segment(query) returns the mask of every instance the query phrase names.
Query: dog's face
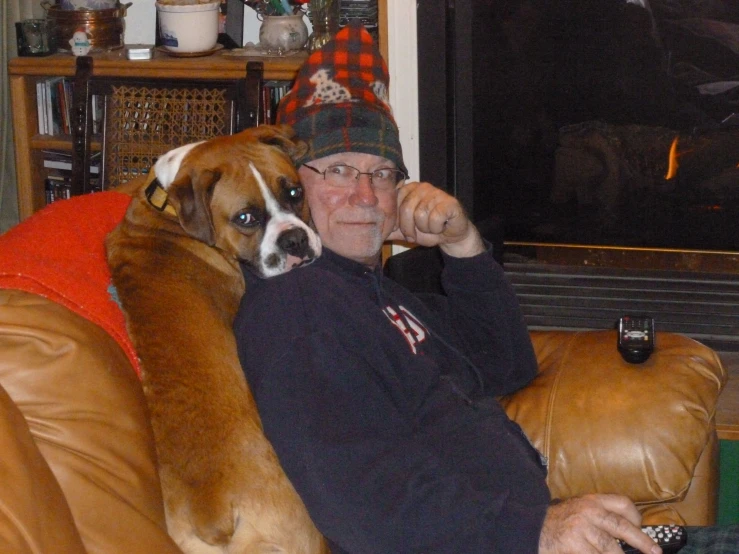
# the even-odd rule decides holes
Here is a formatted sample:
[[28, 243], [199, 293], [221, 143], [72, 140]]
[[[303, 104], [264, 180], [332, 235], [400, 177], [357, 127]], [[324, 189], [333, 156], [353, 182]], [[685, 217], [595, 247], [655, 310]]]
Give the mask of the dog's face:
[[308, 225], [309, 213], [302, 186], [289, 154], [303, 146], [292, 141], [293, 133], [289, 126], [259, 126], [239, 133], [181, 147], [171, 151], [159, 158], [154, 167], [155, 174], [177, 214], [181, 227], [191, 236], [228, 253], [247, 265], [260, 276], [271, 277], [312, 261], [322, 253], [320, 239]]

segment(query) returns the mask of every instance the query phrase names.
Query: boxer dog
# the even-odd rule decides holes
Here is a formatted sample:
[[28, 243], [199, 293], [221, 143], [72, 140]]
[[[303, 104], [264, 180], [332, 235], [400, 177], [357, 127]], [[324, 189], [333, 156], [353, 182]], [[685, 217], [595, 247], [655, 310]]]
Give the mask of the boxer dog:
[[169, 533], [185, 553], [274, 554], [315, 554], [328, 552], [325, 541], [314, 526], [302, 502], [285, 475], [268, 440], [264, 436], [256, 405], [240, 366], [231, 325], [246, 285], [238, 264], [242, 262], [263, 277], [272, 277], [315, 259], [321, 252], [320, 240], [307, 224], [309, 215], [302, 188], [289, 154], [301, 145], [292, 142], [292, 129], [287, 126], [261, 126], [237, 134], [177, 148], [160, 157], [147, 179], [126, 187], [139, 187], [122, 223], [106, 238], [106, 249], [113, 282], [126, 317], [126, 325], [141, 362], [143, 386], [153, 427]]

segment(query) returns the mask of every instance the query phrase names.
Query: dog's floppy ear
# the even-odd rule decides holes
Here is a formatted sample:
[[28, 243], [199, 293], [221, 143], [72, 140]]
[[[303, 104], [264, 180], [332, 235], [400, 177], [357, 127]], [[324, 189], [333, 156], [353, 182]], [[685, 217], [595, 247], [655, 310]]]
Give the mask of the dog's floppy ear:
[[169, 198], [175, 209], [182, 228], [191, 236], [211, 246], [215, 244], [215, 232], [210, 205], [215, 185], [220, 178], [220, 172], [209, 170], [197, 171], [193, 169], [187, 174], [182, 176], [179, 180], [172, 183], [169, 189]]
[[252, 129], [253, 134], [258, 141], [268, 145], [279, 147], [282, 150], [294, 161], [301, 158], [307, 152], [308, 146], [304, 141], [295, 138], [295, 132], [290, 125], [282, 124], [278, 125], [263, 125]]

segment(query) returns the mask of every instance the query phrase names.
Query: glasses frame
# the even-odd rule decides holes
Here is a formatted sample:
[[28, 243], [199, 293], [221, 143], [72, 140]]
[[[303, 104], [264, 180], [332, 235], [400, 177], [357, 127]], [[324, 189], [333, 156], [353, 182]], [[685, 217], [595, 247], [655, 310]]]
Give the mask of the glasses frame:
[[311, 165], [303, 163], [303, 166], [322, 176], [325, 181], [326, 179], [326, 172], [335, 167], [346, 167], [355, 170], [357, 174], [354, 180], [358, 183], [361, 175], [368, 175], [372, 186], [374, 187], [374, 175], [377, 171], [388, 170], [394, 171], [401, 176], [396, 182], [394, 189], [400, 181], [408, 179], [408, 175], [401, 169], [388, 167], [377, 169], [371, 172], [362, 172], [357, 168], [345, 163], [336, 163], [326, 168], [325, 170], [321, 171]]

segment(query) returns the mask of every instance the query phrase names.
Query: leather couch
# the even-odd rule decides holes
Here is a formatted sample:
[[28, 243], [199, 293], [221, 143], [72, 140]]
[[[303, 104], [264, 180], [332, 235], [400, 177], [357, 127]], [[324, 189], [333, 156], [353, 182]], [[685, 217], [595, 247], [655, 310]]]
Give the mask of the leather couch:
[[[129, 353], [105, 326], [84, 317], [87, 296], [78, 299], [76, 311], [65, 305], [68, 298], [5, 286], [0, 279], [0, 535], [0, 552], [45, 554], [88, 553], [163, 554], [180, 552], [166, 533], [154, 445], [141, 385]], [[540, 374], [529, 386], [501, 400], [509, 414], [519, 422], [550, 463], [549, 483], [555, 498], [591, 492], [615, 492], [630, 495], [643, 510], [646, 523], [712, 524], [716, 519], [719, 463], [714, 418], [716, 402], [727, 375], [716, 354], [709, 348], [683, 336], [668, 334], [657, 335], [657, 350], [647, 362], [638, 366], [626, 364], [615, 350], [615, 331], [561, 332], [531, 332], [540, 366]], [[80, 217], [80, 205], [68, 200], [72, 217], [89, 225], [79, 240], [91, 242], [92, 216]], [[15, 276], [0, 255], [0, 275]], [[27, 246], [34, 235], [10, 234]], [[48, 216], [52, 230], [60, 225]], [[0, 250], [8, 245], [0, 236]]]
[[[0, 453], [0, 551], [10, 553], [179, 553], [166, 534], [154, 446], [140, 383], [121, 347], [101, 328], [63, 306], [35, 294], [12, 290], [0, 290]], [[550, 463], [549, 484], [556, 498], [596, 491], [625, 493], [638, 502], [648, 523], [675, 522], [699, 526], [714, 523], [717, 509], [718, 457], [713, 413], [726, 373], [713, 350], [680, 335], [658, 334], [657, 351], [644, 365], [632, 366], [623, 362], [614, 347], [614, 332], [532, 332], [532, 336], [542, 372], [530, 386], [502, 400], [509, 414], [519, 422]]]

